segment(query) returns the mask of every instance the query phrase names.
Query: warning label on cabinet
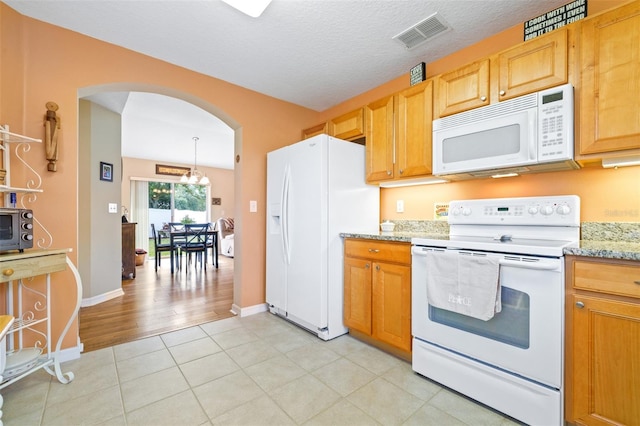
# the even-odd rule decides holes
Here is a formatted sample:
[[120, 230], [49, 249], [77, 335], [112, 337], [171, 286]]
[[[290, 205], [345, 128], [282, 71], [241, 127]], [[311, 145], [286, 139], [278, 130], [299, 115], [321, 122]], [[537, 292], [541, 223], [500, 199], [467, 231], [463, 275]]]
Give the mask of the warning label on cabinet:
[[584, 18], [587, 16], [587, 0], [575, 0], [565, 5], [532, 19], [524, 22], [524, 41], [529, 40], [562, 27], [566, 25]]

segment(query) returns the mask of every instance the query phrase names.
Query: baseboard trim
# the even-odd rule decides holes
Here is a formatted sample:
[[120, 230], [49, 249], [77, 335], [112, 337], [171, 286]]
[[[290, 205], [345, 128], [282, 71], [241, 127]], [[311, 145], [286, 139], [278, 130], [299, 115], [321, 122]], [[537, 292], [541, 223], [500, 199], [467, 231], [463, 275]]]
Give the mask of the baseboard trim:
[[84, 349], [82, 343], [78, 342], [77, 346], [71, 347], [72, 348], [61, 349], [58, 354], [58, 358], [61, 363], [74, 360], [79, 359]]
[[262, 312], [266, 312], [268, 309], [268, 305], [265, 303], [260, 304], [248, 307], [242, 308], [236, 305], [237, 304], [232, 304], [231, 312], [235, 315], [237, 315], [240, 317], [244, 317], [257, 314]]
[[114, 298], [125, 295], [123, 289], [118, 289], [113, 291], [96, 296], [89, 298], [82, 299], [81, 307], [86, 307], [93, 306], [100, 303], [105, 302]]

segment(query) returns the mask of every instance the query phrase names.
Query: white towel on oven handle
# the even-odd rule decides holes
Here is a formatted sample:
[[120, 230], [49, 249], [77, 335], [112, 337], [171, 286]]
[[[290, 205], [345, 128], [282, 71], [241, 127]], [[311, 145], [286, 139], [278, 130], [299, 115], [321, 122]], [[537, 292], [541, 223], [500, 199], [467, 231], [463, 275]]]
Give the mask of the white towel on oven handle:
[[427, 265], [427, 297], [429, 304], [435, 307], [455, 312], [485, 321], [489, 320], [497, 313], [501, 311], [501, 294], [499, 278], [499, 263], [497, 259], [453, 252], [428, 252], [426, 257]]

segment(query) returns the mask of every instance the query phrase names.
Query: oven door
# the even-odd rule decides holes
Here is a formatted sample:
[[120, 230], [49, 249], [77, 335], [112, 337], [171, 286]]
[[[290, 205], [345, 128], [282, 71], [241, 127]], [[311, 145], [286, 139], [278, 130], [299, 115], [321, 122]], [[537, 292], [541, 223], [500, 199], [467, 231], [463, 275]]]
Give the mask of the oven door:
[[553, 388], [560, 389], [562, 382], [563, 337], [564, 264], [561, 258], [551, 258], [458, 250], [446, 250], [461, 255], [478, 255], [498, 258], [500, 265], [500, 275], [502, 310], [487, 322], [434, 307], [428, 304], [426, 280], [427, 272], [426, 251], [446, 251], [414, 245], [412, 265], [412, 332], [414, 337], [458, 354], [507, 371]]

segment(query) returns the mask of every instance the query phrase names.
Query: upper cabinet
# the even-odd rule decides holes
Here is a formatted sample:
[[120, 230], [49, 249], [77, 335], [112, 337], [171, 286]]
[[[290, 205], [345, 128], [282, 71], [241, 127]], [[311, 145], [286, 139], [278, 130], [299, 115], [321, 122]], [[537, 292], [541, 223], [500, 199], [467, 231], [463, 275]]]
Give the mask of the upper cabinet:
[[369, 104], [365, 108], [366, 138], [366, 182], [371, 183], [378, 183], [384, 181], [429, 176], [432, 169], [432, 158], [433, 80], [428, 80], [393, 95]]
[[637, 1], [586, 20], [581, 25], [580, 50], [581, 92], [579, 101], [580, 111], [580, 126], [579, 153], [583, 155], [611, 152], [615, 155], [634, 154], [630, 150], [640, 150], [640, 3]]
[[440, 75], [437, 79], [436, 100], [437, 98], [439, 117], [447, 116], [479, 107], [489, 104], [490, 86], [490, 63], [489, 59], [484, 59]]
[[480, 60], [437, 77], [436, 97], [439, 118], [534, 92], [567, 83], [568, 79], [568, 28], [563, 28], [520, 44], [489, 58]]
[[364, 117], [364, 108], [362, 107], [320, 124], [303, 130], [302, 133], [302, 139], [306, 139], [323, 133], [344, 140], [355, 141], [364, 137], [365, 130]]

